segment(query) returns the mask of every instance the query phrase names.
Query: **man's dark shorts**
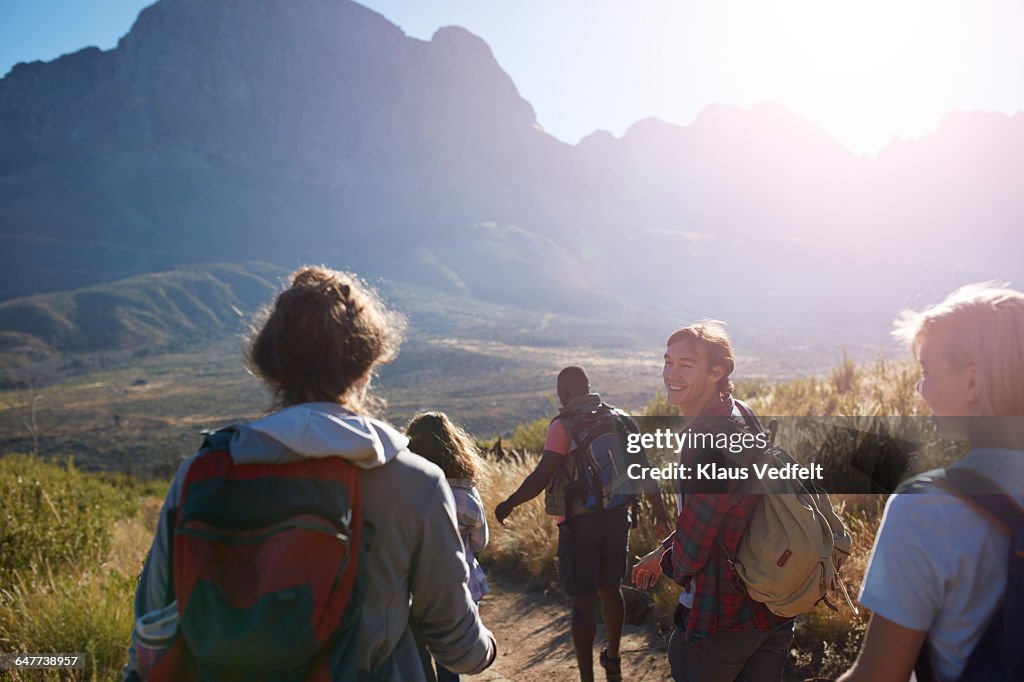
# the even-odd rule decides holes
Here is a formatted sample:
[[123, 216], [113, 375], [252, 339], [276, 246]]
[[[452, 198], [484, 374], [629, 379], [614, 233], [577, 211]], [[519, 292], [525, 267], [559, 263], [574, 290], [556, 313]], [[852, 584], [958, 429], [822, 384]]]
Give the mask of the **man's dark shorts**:
[[629, 521], [626, 507], [618, 509], [601, 511], [575, 515], [559, 525], [558, 557], [560, 578], [564, 589], [570, 597], [583, 597], [595, 595], [598, 588], [615, 588], [619, 586], [627, 567]]

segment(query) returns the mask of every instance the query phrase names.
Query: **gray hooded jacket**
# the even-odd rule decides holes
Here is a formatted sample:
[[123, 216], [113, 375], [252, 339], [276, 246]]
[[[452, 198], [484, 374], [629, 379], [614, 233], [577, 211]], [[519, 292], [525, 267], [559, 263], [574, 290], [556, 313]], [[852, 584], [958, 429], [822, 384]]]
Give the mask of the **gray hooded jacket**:
[[[383, 421], [356, 415], [332, 403], [309, 403], [289, 407], [257, 421], [239, 427], [229, 447], [234, 463], [284, 463], [305, 458], [341, 456], [360, 468], [364, 523], [371, 536], [369, 552], [362, 558], [366, 589], [358, 647], [361, 679], [385, 682], [426, 682], [426, 675], [409, 624], [414, 621], [419, 638], [436, 660], [453, 672], [473, 674], [484, 670], [495, 657], [494, 637], [482, 624], [468, 588], [468, 573], [456, 520], [455, 503], [440, 468], [407, 450], [407, 438]], [[169, 508], [177, 507], [188, 460], [181, 466], [169, 490], [156, 535], [136, 590], [135, 618], [168, 606], [171, 585]], [[134, 633], [125, 678], [135, 669]]]

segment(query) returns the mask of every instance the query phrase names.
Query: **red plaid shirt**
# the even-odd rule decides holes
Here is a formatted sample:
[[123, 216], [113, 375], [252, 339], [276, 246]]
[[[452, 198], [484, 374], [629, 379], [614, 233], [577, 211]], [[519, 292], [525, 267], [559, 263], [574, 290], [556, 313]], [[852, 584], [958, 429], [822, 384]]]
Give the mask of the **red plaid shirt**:
[[[721, 630], [759, 630], [771, 628], [787, 620], [775, 615], [763, 604], [751, 599], [737, 587], [741, 585], [740, 579], [731, 569], [723, 549], [731, 556], [735, 556], [740, 539], [747, 527], [759, 499], [759, 495], [746, 493], [746, 480], [723, 482], [723, 493], [690, 492], [684, 494], [682, 508], [677, 520], [670, 553], [666, 552], [663, 565], [666, 573], [681, 585], [694, 584], [694, 600], [687, 624], [686, 636], [691, 642]], [[711, 458], [731, 466], [749, 465], [750, 453], [731, 455], [727, 461], [714, 451], [691, 449], [681, 453], [681, 461], [695, 472], [697, 463], [707, 462]], [[703, 417], [730, 416], [743, 424], [743, 415], [731, 397], [712, 407], [694, 421], [689, 428], [708, 433], [718, 433], [712, 422], [702, 427]]]

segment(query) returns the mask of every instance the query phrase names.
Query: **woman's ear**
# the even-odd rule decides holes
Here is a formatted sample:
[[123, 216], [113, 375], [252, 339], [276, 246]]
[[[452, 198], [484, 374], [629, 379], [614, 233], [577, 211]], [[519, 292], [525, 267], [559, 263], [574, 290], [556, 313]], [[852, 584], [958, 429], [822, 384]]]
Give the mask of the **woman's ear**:
[[979, 399], [979, 392], [977, 384], [976, 366], [971, 365], [965, 370], [966, 392], [966, 396], [968, 404], [977, 411], [977, 406]]

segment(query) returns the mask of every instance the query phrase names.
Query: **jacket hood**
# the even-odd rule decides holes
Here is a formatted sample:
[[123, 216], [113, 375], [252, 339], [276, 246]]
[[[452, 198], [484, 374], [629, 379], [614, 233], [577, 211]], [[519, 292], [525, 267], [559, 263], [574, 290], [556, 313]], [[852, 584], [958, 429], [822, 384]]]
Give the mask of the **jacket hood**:
[[308, 458], [339, 456], [364, 469], [371, 469], [385, 464], [407, 448], [408, 438], [387, 423], [374, 418], [358, 415], [334, 403], [306, 403], [288, 407], [256, 421], [238, 426], [230, 445], [231, 457], [236, 464], [271, 463], [286, 463]]
[[577, 411], [591, 411], [597, 408], [602, 402], [600, 395], [592, 392], [576, 396], [560, 409], [560, 414], [565, 414]]

